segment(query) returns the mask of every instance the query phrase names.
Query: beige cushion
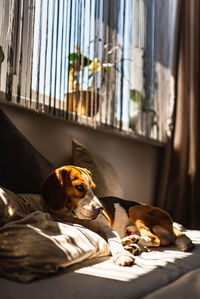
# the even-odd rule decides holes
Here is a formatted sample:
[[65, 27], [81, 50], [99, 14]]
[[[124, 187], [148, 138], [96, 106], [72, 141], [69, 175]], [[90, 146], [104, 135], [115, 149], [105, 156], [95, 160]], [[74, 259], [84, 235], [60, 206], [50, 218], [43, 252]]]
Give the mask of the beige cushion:
[[86, 168], [91, 171], [93, 179], [96, 185], [95, 193], [98, 197], [109, 196], [114, 196], [123, 197], [123, 192], [119, 181], [118, 176], [116, 171], [111, 164], [93, 152], [85, 146], [77, 141], [78, 140], [72, 139], [72, 157], [73, 165]]

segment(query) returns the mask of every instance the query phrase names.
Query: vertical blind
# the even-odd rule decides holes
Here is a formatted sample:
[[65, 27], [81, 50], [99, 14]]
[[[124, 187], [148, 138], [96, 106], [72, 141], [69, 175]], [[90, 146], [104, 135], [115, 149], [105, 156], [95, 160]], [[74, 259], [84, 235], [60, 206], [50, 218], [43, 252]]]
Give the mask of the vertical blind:
[[103, 125], [157, 140], [164, 141], [170, 130], [174, 98], [173, 65], [177, 1], [169, 0], [67, 0], [0, 0], [0, 23], [1, 27], [0, 40], [4, 59], [0, 67], [0, 86], [1, 98], [8, 102], [12, 102], [25, 107], [96, 127]]

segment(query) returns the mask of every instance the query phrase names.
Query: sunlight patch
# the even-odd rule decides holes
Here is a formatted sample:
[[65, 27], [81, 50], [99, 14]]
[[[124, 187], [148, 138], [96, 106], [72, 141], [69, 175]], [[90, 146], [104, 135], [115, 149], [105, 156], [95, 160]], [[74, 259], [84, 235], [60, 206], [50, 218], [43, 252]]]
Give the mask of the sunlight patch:
[[135, 257], [135, 264], [130, 267], [123, 267], [115, 265], [112, 261], [112, 257], [109, 261], [100, 262], [102, 263], [95, 264], [89, 267], [84, 267], [74, 271], [80, 274], [85, 274], [97, 277], [115, 280], [124, 281], [130, 281], [150, 272], [154, 270], [159, 267], [164, 267], [168, 268], [169, 265], [176, 267], [176, 261], [191, 256], [193, 252], [181, 252], [176, 250], [172, 250], [168, 250], [160, 251], [157, 250], [149, 252], [142, 253], [140, 257]]

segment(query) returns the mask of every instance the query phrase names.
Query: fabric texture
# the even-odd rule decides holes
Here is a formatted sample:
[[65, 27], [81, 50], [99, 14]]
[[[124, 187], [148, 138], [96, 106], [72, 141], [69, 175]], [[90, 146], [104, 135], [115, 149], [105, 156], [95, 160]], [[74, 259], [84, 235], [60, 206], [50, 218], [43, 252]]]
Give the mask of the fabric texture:
[[167, 152], [168, 156], [166, 165], [169, 165], [168, 172], [165, 167], [162, 172], [165, 177], [165, 185], [161, 185], [162, 191], [159, 195], [157, 204], [168, 211], [175, 220], [182, 223], [187, 227], [192, 228], [200, 228], [200, 216], [199, 218], [200, 204], [199, 196], [200, 190], [199, 186], [200, 178], [200, 160], [199, 156], [200, 148], [200, 125], [199, 121], [200, 117], [200, 91], [199, 87], [200, 73], [200, 17], [200, 0], [195, 0], [191, 1], [183, 0], [179, 2], [180, 6], [180, 18], [178, 47], [177, 70], [177, 91], [175, 115], [175, 128], [171, 146], [169, 146]]
[[[65, 299], [67, 298], [86, 299], [90, 298], [101, 299], [109, 299], [113, 297], [117, 299], [143, 298], [147, 299], [162, 298], [166, 299], [177, 298], [186, 299], [190, 298], [195, 299], [200, 299], [199, 277], [200, 257], [200, 231], [190, 231], [185, 232], [192, 239], [195, 244], [194, 250], [190, 252], [181, 252], [173, 248], [152, 248], [150, 252], [143, 252], [140, 256], [136, 256], [135, 264], [130, 267], [121, 267], [114, 264], [111, 257], [104, 257], [84, 260], [80, 263], [71, 266], [59, 275], [55, 275], [50, 278], [41, 279], [29, 284], [23, 284], [8, 280], [0, 277], [1, 293], [1, 297], [6, 299], [27, 298], [31, 299], [40, 298], [46, 299], [53, 298]], [[151, 296], [146, 298], [145, 296]]]
[[108, 196], [112, 195], [113, 196], [123, 197], [123, 191], [120, 184], [117, 173], [111, 164], [97, 155], [92, 151], [82, 144], [77, 141], [78, 140], [72, 139], [72, 160], [74, 165], [81, 167], [86, 168], [91, 171], [93, 179], [96, 185], [95, 194], [99, 197]]
[[32, 194], [19, 195], [19, 196], [8, 190], [0, 188], [0, 217], [1, 221], [0, 232], [0, 274], [5, 277], [14, 280], [22, 282], [28, 282], [55, 273], [71, 265], [91, 258], [109, 255], [110, 253], [107, 242], [97, 234], [85, 228], [80, 225], [58, 222], [47, 212], [41, 196]]
[[0, 108], [0, 139], [1, 143], [0, 150], [0, 185], [17, 193], [39, 193], [39, 185], [48, 175], [52, 171], [56, 168], [53, 164], [41, 155], [15, 126], [9, 119], [4, 112]]
[[161, 299], [178, 298], [186, 299], [190, 298], [195, 299], [199, 299], [200, 295], [200, 269], [196, 269], [193, 271], [191, 271], [182, 276], [178, 279], [174, 281], [170, 284], [161, 288], [154, 292], [149, 295], [146, 296], [142, 299], [158, 299], [163, 298]]

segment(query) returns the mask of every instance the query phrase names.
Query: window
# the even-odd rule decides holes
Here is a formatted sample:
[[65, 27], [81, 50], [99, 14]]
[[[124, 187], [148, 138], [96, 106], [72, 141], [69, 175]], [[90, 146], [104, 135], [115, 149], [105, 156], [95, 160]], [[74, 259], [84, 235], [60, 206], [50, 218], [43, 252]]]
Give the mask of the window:
[[171, 115], [173, 107], [174, 93], [173, 64], [177, 0], [134, 0], [130, 1], [122, 0], [20, 0], [0, 0], [1, 13], [0, 20], [1, 28], [0, 43], [4, 52], [4, 60], [1, 66], [0, 81], [1, 95], [5, 95], [5, 99], [23, 106], [96, 127], [101, 126], [107, 126], [156, 140], [164, 141], [170, 127]]

